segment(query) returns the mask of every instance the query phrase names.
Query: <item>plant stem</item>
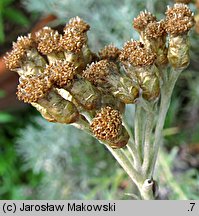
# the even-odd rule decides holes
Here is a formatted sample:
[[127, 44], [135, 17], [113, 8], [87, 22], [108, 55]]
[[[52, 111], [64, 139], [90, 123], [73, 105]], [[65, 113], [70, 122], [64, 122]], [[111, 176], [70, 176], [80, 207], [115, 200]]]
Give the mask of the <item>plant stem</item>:
[[128, 159], [120, 149], [113, 149], [108, 145], [105, 143], [104, 143], [108, 149], [118, 162], [121, 166], [126, 172], [133, 181], [138, 187], [142, 181], [142, 177], [140, 173], [138, 173], [129, 161]]
[[127, 148], [131, 156], [133, 157], [134, 165], [137, 171], [139, 170], [140, 172], [141, 168], [141, 162], [139, 157], [138, 152], [136, 148], [134, 138], [132, 132], [132, 131], [129, 127], [124, 118], [123, 119], [123, 124], [127, 131], [130, 137], [130, 139], [127, 145]]
[[[144, 175], [147, 175], [147, 173], [152, 156], [153, 150], [152, 136], [152, 132], [154, 125], [154, 112], [152, 112], [148, 111], [146, 114], [146, 122], [145, 131], [144, 148], [144, 158], [142, 166], [142, 171]], [[149, 177], [148, 175], [147, 177]]]
[[143, 109], [142, 106], [140, 104], [136, 104], [135, 109], [135, 120], [134, 125], [135, 123], [134, 127], [135, 141], [135, 145], [138, 153], [139, 159], [141, 162], [142, 164], [143, 158], [142, 146], [143, 144], [143, 132], [144, 128], [143, 127], [143, 123], [142, 119], [143, 111], [142, 113]]
[[[145, 178], [140, 171], [141, 167], [140, 161], [137, 165], [132, 163], [131, 159], [128, 157], [124, 149], [114, 149], [109, 146], [105, 141], [99, 141], [103, 144], [104, 144], [111, 153], [115, 158], [120, 165], [125, 171], [136, 185], [138, 188], [140, 192], [141, 198], [146, 200], [150, 199], [154, 199], [152, 187], [151, 182], [150, 184], [149, 179], [145, 179]], [[88, 133], [89, 135], [93, 136], [93, 135], [90, 130], [89, 123], [82, 118], [80, 118], [78, 122], [79, 123], [73, 123], [74, 126]], [[136, 157], [133, 159], [138, 162], [139, 161], [137, 151], [131, 140], [130, 141], [127, 145], [129, 146], [130, 143], [132, 149], [129, 151], [132, 156], [132, 157]]]
[[182, 70], [177, 70], [171, 69], [170, 74], [168, 74], [168, 81], [163, 83], [162, 87], [161, 88], [161, 100], [160, 105], [158, 118], [155, 130], [155, 134], [153, 146], [154, 147], [152, 156], [153, 155], [151, 163], [148, 172], [151, 177], [153, 176], [155, 166], [157, 158], [160, 145], [161, 138], [162, 136], [162, 132], [164, 125], [165, 120], [167, 112], [169, 108], [172, 94], [175, 84]]

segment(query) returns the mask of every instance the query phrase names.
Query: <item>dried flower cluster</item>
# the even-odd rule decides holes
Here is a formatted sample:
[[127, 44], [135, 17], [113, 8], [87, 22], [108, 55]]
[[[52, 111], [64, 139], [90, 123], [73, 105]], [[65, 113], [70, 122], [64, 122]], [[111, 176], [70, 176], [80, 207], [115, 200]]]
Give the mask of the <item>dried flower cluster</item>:
[[[20, 76], [17, 94], [18, 98], [35, 106], [48, 121], [67, 123], [75, 123], [80, 125], [83, 123], [90, 123], [89, 131], [98, 139], [106, 142], [113, 148], [120, 148], [125, 146], [128, 142], [129, 136], [123, 124], [122, 117], [124, 110], [125, 104], [136, 103], [140, 97], [150, 102], [158, 100], [160, 94], [162, 71], [168, 64], [175, 68], [183, 68], [187, 67], [189, 61], [188, 50], [187, 33], [194, 24], [193, 15], [186, 4], [175, 4], [174, 7], [168, 7], [165, 19], [160, 21], [151, 13], [146, 11], [142, 12], [133, 21], [133, 27], [140, 33], [140, 41], [131, 40], [126, 42], [121, 50], [112, 44], [105, 47], [96, 54], [89, 50], [87, 32], [91, 27], [79, 17], [72, 18], [64, 28], [62, 34], [48, 27], [45, 27], [34, 34], [18, 38], [17, 42], [13, 44], [13, 50], [6, 57], [6, 64], [9, 69], [17, 72]], [[168, 36], [169, 45], [167, 47], [166, 40]]]

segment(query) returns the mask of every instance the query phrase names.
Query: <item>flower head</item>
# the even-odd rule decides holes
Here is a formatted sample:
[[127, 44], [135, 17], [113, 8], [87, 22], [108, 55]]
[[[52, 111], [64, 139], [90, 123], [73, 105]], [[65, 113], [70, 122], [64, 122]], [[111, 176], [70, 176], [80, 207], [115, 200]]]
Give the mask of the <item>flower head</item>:
[[76, 17], [70, 19], [68, 24], [65, 26], [64, 31], [65, 32], [67, 32], [69, 28], [74, 28], [79, 30], [77, 31], [80, 31], [82, 33], [86, 32], [90, 29], [90, 25], [85, 22], [85, 21], [80, 18], [81, 17], [76, 16]]
[[194, 19], [193, 14], [186, 4], [176, 3], [174, 6], [175, 7], [168, 7], [167, 11], [166, 12], [166, 18], [165, 27], [166, 31], [172, 35], [176, 35], [180, 34], [187, 33], [194, 24]]
[[100, 112], [98, 112], [92, 122], [91, 127], [93, 133], [98, 139], [103, 140], [112, 141], [117, 138], [120, 134], [122, 129], [122, 121], [121, 116], [118, 110], [114, 110], [114, 109], [108, 106], [107, 107], [101, 108]]
[[35, 40], [38, 44], [37, 47], [38, 51], [45, 55], [47, 55], [53, 52], [60, 52], [61, 50], [60, 43], [61, 35], [56, 31], [48, 27], [45, 27], [37, 32], [36, 32], [35, 36]]
[[163, 36], [166, 35], [165, 27], [165, 23], [162, 21], [160, 22], [152, 22], [148, 24], [145, 30], [145, 34], [147, 38], [151, 38], [155, 39]]
[[149, 23], [157, 21], [157, 19], [154, 15], [149, 12], [145, 11], [141, 11], [139, 15], [138, 14], [137, 18], [134, 18], [133, 23], [133, 27], [139, 32], [143, 31], [147, 26]]
[[106, 60], [101, 60], [101, 61], [94, 63], [94, 62], [84, 71], [83, 72], [82, 76], [88, 80], [93, 84], [95, 85], [99, 85], [103, 84], [107, 82], [107, 78], [110, 73], [113, 72], [113, 73], [117, 71], [117, 68], [115, 64]]
[[30, 34], [27, 36], [22, 36], [17, 38], [17, 42], [13, 43], [13, 48], [11, 52], [8, 52], [6, 56], [5, 57], [5, 63], [7, 67], [11, 70], [15, 70], [15, 69], [20, 67], [21, 66], [23, 61], [26, 57], [27, 50], [31, 49], [31, 48], [35, 47], [35, 44]]
[[19, 81], [20, 83], [17, 89], [18, 89], [17, 94], [19, 100], [22, 100], [27, 103], [37, 102], [40, 98], [44, 97], [47, 92], [49, 91], [52, 86], [52, 84], [47, 77], [46, 77], [39, 75], [38, 76], [26, 77], [20, 77]]
[[123, 62], [128, 62], [134, 66], [143, 66], [152, 65], [154, 62], [156, 58], [156, 54], [150, 50], [146, 49], [143, 43], [139, 41], [129, 41], [127, 42], [126, 42], [121, 52], [120, 56], [120, 60]]
[[62, 38], [61, 41], [61, 46], [64, 50], [69, 51], [75, 53], [80, 52], [82, 48], [86, 43], [87, 42], [87, 38], [85, 34], [77, 29], [78, 28], [67, 28], [65, 31], [65, 33]]
[[47, 66], [44, 73], [45, 73], [54, 84], [55, 82], [57, 86], [62, 87], [66, 85], [71, 83], [74, 80], [77, 73], [76, 67], [70, 62], [59, 60]]
[[117, 60], [121, 52], [120, 49], [119, 49], [113, 45], [112, 44], [107, 46], [105, 46], [101, 51], [100, 49], [99, 55], [101, 59], [105, 59], [115, 61], [113, 60]]

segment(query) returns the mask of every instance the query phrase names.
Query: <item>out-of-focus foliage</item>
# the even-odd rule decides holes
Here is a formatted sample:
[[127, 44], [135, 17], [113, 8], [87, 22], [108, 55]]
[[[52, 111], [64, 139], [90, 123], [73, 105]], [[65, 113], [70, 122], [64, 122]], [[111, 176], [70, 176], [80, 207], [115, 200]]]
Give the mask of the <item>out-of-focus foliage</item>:
[[[33, 125], [29, 125], [25, 130], [21, 130], [20, 137], [17, 142], [17, 148], [18, 154], [22, 156], [25, 161], [24, 170], [33, 169], [34, 173], [42, 173], [42, 180], [37, 192], [36, 198], [53, 199], [120, 199], [130, 197], [123, 195], [127, 192], [131, 193], [133, 190], [128, 178], [117, 165], [105, 148], [96, 141], [80, 131], [67, 126], [49, 123], [37, 117], [37, 128]], [[193, 48], [191, 53], [192, 59], [190, 67], [183, 74], [177, 84], [176, 90], [173, 96], [170, 109], [166, 121], [165, 128], [176, 127], [179, 129], [176, 135], [171, 131], [171, 135], [164, 138], [168, 153], [162, 156], [164, 163], [159, 163], [160, 168], [155, 177], [162, 176], [169, 176], [172, 184], [164, 177], [160, 178], [160, 198], [179, 199], [185, 197], [192, 199], [198, 199], [197, 190], [199, 181], [197, 169], [188, 167], [185, 170], [175, 171], [175, 161], [176, 151], [170, 150], [177, 146], [174, 150], [179, 151], [180, 146], [185, 145], [192, 141], [199, 142], [198, 130], [199, 126], [197, 119], [199, 119], [198, 109], [199, 101], [199, 79], [196, 73], [199, 69], [196, 63], [198, 58], [198, 50], [196, 49], [198, 42], [198, 36], [192, 32], [191, 37], [191, 44]], [[152, 0], [148, 1], [136, 0], [115, 1], [107, 0], [102, 0], [98, 1], [90, 0], [71, 1], [67, 0], [24, 0], [24, 4], [28, 10], [45, 14], [52, 13], [58, 16], [59, 20], [56, 24], [61, 23], [66, 23], [70, 18], [78, 15], [85, 20], [92, 26], [89, 35], [89, 41], [93, 50], [97, 51], [106, 44], [113, 43], [117, 46], [121, 47], [125, 40], [132, 38], [137, 39], [138, 35], [132, 30], [132, 18], [138, 15], [139, 11], [146, 8], [156, 13], [160, 19], [167, 4], [174, 3], [171, 1], [162, 1]], [[127, 120], [131, 122], [133, 105], [128, 107]], [[173, 190], [176, 184], [182, 190]], [[197, 121], [189, 121], [190, 116]], [[190, 137], [190, 129], [192, 133]]]
[[[59, 19], [61, 23], [65, 24], [70, 18], [75, 16], [79, 16], [89, 23], [91, 27], [91, 29], [88, 34], [90, 44], [93, 50], [97, 51], [103, 47], [104, 45], [112, 43], [119, 47], [121, 47], [124, 41], [128, 40], [133, 37], [138, 39], [138, 34], [132, 30], [132, 22], [133, 18], [137, 16], [140, 10], [144, 10], [146, 7], [150, 10], [154, 10], [154, 1], [138, 0], [126, 0], [122, 1], [118, 0], [102, 0], [98, 1], [92, 0], [76, 0], [72, 1], [68, 0], [24, 0], [24, 4], [29, 11], [31, 11], [48, 14], [51, 13], [56, 15]], [[165, 10], [164, 1], [161, 1], [163, 11]], [[161, 12], [157, 13], [161, 15]]]
[[34, 199], [35, 189], [39, 182], [40, 176], [35, 174], [30, 170], [26, 171], [21, 168], [21, 166], [23, 163], [20, 156], [16, 153], [14, 144], [19, 128], [23, 128], [27, 121], [31, 122], [27, 114], [22, 112], [16, 112], [12, 113], [7, 111], [8, 112], [1, 112], [0, 115], [0, 199]]
[[3, 43], [5, 39], [4, 24], [5, 20], [11, 22], [11, 23], [15, 23], [20, 26], [28, 26], [30, 23], [28, 18], [19, 10], [13, 7], [13, 3], [18, 1], [14, 0], [1, 0], [0, 3], [0, 43]]
[[129, 187], [125, 187], [123, 191], [119, 193], [120, 189], [128, 178], [118, 166], [110, 154], [103, 146], [90, 136], [71, 126], [59, 124], [50, 123], [40, 117], [36, 118], [37, 126], [29, 125], [25, 130], [21, 130], [20, 137], [17, 141], [17, 150], [25, 161], [24, 169], [33, 169], [34, 173], [43, 173], [43, 179], [38, 191], [37, 198], [40, 199], [84, 199], [116, 199], [129, 198], [124, 196], [124, 193], [129, 191]]

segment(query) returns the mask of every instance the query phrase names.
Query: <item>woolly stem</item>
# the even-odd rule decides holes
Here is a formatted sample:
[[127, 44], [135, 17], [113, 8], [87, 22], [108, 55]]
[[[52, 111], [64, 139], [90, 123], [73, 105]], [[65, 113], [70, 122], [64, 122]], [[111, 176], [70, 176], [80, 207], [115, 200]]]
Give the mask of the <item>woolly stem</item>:
[[152, 176], [153, 176], [155, 166], [157, 158], [160, 145], [161, 138], [165, 120], [167, 112], [169, 108], [172, 94], [175, 84], [182, 70], [177, 70], [171, 69], [170, 73], [168, 76], [168, 81], [163, 83], [162, 87], [161, 88], [161, 100], [160, 105], [158, 118], [155, 130], [155, 134], [153, 146], [153, 156], [151, 160], [151, 164], [149, 165], [148, 174]]
[[135, 139], [135, 143], [139, 158], [142, 164], [143, 156], [142, 148], [143, 144], [143, 131], [144, 129], [143, 124], [144, 122], [142, 116], [144, 113], [143, 114], [143, 109], [141, 105], [140, 104], [136, 104], [135, 111], [135, 118], [134, 127]]
[[123, 124], [127, 131], [130, 137], [130, 139], [127, 145], [127, 148], [129, 152], [133, 159], [135, 168], [140, 171], [141, 169], [141, 161], [139, 156], [138, 153], [137, 149], [135, 145], [135, 141], [133, 136], [132, 131], [129, 127], [124, 118], [123, 119]]
[[154, 112], [147, 112], [146, 115], [146, 122], [145, 131], [144, 148], [144, 156], [143, 160], [142, 169], [143, 174], [147, 174], [147, 170], [149, 166], [152, 157], [153, 149], [152, 136], [152, 132], [154, 125]]

